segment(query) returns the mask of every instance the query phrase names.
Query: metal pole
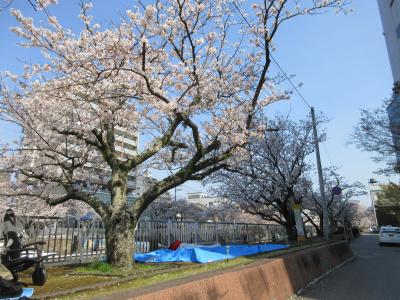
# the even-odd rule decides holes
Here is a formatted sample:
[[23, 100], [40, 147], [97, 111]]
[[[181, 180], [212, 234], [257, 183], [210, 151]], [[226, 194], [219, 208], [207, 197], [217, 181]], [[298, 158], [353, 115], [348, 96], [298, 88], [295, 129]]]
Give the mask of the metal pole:
[[371, 186], [372, 185], [378, 182], [376, 181], [372, 178], [370, 179], [369, 180], [369, 186], [371, 201], [373, 208], [374, 215], [375, 219], [375, 223], [377, 227], [378, 225], [376, 210], [374, 198], [372, 191]]
[[316, 125], [316, 121], [314, 109], [315, 108], [311, 107], [311, 112], [312, 122], [314, 141], [316, 156], [318, 173], [320, 190], [322, 200], [323, 218], [323, 232], [325, 239], [329, 239], [329, 224], [328, 211], [327, 202], [325, 194], [324, 183], [323, 178], [321, 161], [320, 156], [319, 145]]

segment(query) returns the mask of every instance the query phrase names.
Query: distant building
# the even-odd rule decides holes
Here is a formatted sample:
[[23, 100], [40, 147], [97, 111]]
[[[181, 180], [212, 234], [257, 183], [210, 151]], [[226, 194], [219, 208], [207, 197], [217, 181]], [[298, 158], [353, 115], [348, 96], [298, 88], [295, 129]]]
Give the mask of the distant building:
[[157, 182], [157, 179], [154, 178], [148, 175], [138, 175], [136, 178], [136, 187], [134, 191], [133, 192], [134, 197], [139, 197], [149, 188]]
[[[387, 49], [391, 67], [394, 84], [392, 101], [388, 104], [387, 111], [393, 138], [393, 142], [396, 147], [400, 149], [400, 0], [377, 0], [378, 2], [383, 29], [383, 34], [385, 38]], [[400, 164], [400, 150], [396, 154], [397, 163]]]
[[226, 202], [226, 199], [222, 197], [209, 197], [207, 194], [199, 192], [195, 192], [193, 193], [187, 193], [187, 201], [190, 203], [197, 204], [210, 208], [218, 206]]

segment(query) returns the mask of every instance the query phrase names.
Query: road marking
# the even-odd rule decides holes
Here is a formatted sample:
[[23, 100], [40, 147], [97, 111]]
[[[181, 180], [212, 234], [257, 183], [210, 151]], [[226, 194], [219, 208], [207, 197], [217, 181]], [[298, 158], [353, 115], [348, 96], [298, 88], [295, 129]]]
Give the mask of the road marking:
[[313, 285], [331, 273], [336, 270], [340, 268], [346, 264], [350, 262], [356, 258], [356, 256], [352, 256], [352, 257], [348, 259], [342, 263], [331, 269], [326, 272], [320, 276], [313, 280], [303, 288], [299, 290], [296, 294], [298, 297], [299, 295], [299, 294], [309, 287]]

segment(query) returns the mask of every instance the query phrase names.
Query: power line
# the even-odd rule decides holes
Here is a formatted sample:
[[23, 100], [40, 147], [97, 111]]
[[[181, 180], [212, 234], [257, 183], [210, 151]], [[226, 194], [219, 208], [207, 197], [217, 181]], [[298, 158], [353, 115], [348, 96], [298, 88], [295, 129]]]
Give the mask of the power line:
[[271, 59], [278, 68], [281, 73], [283, 74], [287, 81], [289, 81], [289, 82], [293, 88], [300, 97], [305, 104], [310, 108], [311, 108], [311, 105], [307, 102], [305, 98], [294, 84], [290, 78], [287, 75], [277, 61], [273, 56], [272, 54], [269, 54], [271, 58]]
[[[291, 85], [296, 92], [300, 97], [305, 104], [310, 108], [311, 108], [311, 106], [306, 100], [304, 96], [303, 96], [295, 85], [289, 77], [284, 71], [283, 69], [271, 53], [269, 53], [269, 55], [271, 59], [278, 68], [279, 70], [286, 79]], [[247, 24], [250, 28], [251, 26], [251, 25], [248, 21], [235, 2], [233, 2], [233, 4], [235, 8]]]
[[325, 154], [327, 157], [331, 165], [332, 167], [333, 165], [333, 164], [330, 156], [326, 147], [324, 143], [322, 143], [322, 147], [325, 153]]

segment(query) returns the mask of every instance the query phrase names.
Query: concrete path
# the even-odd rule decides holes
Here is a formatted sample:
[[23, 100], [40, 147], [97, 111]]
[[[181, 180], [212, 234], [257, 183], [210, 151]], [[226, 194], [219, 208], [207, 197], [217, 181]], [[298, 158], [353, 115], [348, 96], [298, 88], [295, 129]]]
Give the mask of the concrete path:
[[319, 282], [307, 289], [299, 296], [291, 298], [298, 300], [308, 300], [312, 299], [325, 300], [400, 300], [400, 247], [387, 246], [383, 247], [378, 245], [378, 235], [374, 234], [364, 235], [352, 242], [352, 248], [355, 255], [356, 259], [328, 275]]

